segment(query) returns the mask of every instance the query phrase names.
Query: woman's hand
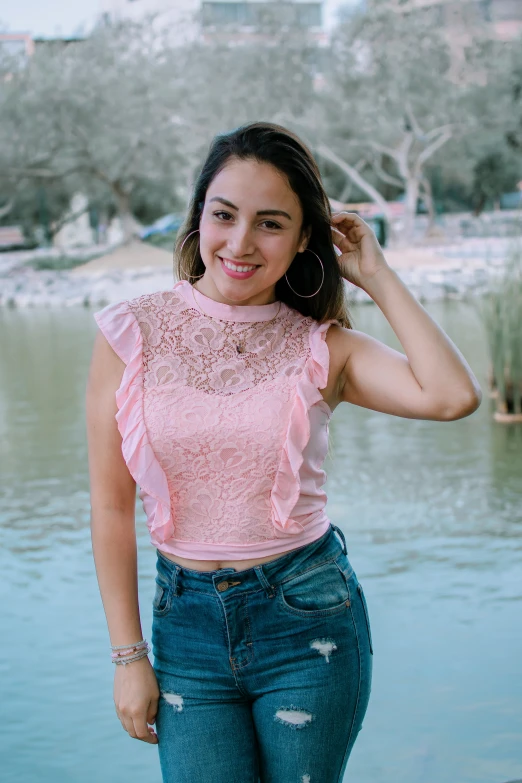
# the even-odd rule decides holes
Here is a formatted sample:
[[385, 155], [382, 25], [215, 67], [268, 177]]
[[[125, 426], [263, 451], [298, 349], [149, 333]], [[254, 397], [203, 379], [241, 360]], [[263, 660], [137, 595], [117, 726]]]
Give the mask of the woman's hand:
[[356, 213], [341, 212], [332, 215], [332, 237], [334, 245], [341, 251], [338, 261], [343, 277], [351, 283], [364, 289], [368, 282], [382, 269], [389, 269], [378, 241], [373, 231]]
[[116, 669], [114, 683], [114, 701], [117, 714], [124, 728], [131, 737], [153, 744], [158, 744], [158, 738], [152, 727], [147, 725], [155, 723], [158, 703], [160, 694], [156, 676], [148, 657], [144, 657], [125, 665], [120, 664], [114, 665]]

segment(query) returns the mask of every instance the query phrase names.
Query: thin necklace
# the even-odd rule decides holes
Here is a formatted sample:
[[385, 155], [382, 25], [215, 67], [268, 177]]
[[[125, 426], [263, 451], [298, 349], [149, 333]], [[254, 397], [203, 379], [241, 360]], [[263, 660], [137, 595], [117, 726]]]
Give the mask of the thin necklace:
[[[244, 353], [247, 336], [240, 341], [235, 343], [236, 350], [238, 354]], [[194, 292], [195, 285], [191, 286], [194, 301], [197, 309], [201, 309], [203, 313], [212, 318], [204, 309], [203, 307], [196, 302]], [[262, 326], [266, 325], [273, 322], [279, 314], [281, 307], [281, 302], [280, 300], [278, 310], [273, 318], [268, 321], [263, 321]], [[196, 288], [200, 294], [204, 295]], [[218, 319], [216, 320], [227, 320], [225, 319]]]

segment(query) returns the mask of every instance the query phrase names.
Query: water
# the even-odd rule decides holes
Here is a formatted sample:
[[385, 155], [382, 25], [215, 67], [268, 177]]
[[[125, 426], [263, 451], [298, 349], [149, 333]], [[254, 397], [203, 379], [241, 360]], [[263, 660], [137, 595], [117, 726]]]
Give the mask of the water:
[[[371, 619], [375, 654], [373, 692], [365, 722], [344, 778], [357, 783], [498, 783], [522, 777], [522, 427], [494, 424], [487, 395], [479, 411], [462, 421], [443, 423], [400, 419], [343, 404], [335, 411], [331, 428], [331, 455], [326, 461], [329, 517], [346, 532], [348, 554], [366, 591]], [[95, 326], [90, 310], [0, 311], [0, 578], [5, 599], [2, 603], [3, 642], [0, 657], [2, 728], [0, 743], [3, 781], [22, 783], [126, 783], [130, 779], [161, 783], [156, 747], [130, 739], [120, 726], [112, 699], [113, 667], [109, 660], [110, 644], [91, 554], [84, 407], [85, 386]], [[472, 308], [461, 302], [429, 304], [429, 310], [458, 344], [485, 389], [487, 362], [484, 334]], [[150, 636], [155, 559], [141, 510], [137, 515], [141, 620], [146, 639]], [[362, 306], [355, 310], [356, 327], [398, 348], [394, 335], [377, 307]]]

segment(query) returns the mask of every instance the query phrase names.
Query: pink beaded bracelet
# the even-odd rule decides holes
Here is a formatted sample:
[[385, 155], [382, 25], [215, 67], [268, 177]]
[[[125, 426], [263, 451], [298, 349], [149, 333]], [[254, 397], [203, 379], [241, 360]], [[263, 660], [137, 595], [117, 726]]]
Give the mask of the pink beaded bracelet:
[[143, 641], [143, 642], [133, 646], [119, 651], [111, 654], [111, 658], [114, 659], [123, 657], [129, 654], [132, 654], [140, 650], [148, 647], [147, 641]]

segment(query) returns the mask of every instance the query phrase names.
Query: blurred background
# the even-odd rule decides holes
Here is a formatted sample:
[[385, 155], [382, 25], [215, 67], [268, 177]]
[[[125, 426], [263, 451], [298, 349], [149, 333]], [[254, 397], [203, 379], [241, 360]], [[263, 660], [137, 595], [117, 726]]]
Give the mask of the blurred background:
[[[114, 711], [109, 640], [91, 552], [84, 402], [86, 380], [95, 331], [94, 312], [105, 304], [174, 285], [171, 254], [197, 174], [213, 136], [251, 120], [277, 121], [298, 133], [316, 157], [333, 210], [355, 210], [372, 225], [390, 263], [463, 352], [485, 391], [482, 406], [469, 418], [445, 423], [399, 419], [352, 406], [340, 406], [331, 422], [331, 450], [326, 462], [329, 518], [345, 532], [349, 555], [368, 598], [375, 654], [372, 700], [344, 779], [360, 783], [505, 783], [522, 777], [522, 0], [85, 0], [81, 4], [22, 0], [0, 10], [0, 569], [4, 644], [0, 655], [2, 780], [20, 783], [124, 783], [131, 776], [161, 783], [156, 748], [129, 738]], [[155, 563], [142, 509], [138, 506], [136, 523], [139, 551], [140, 605], [144, 634], [149, 640]], [[360, 290], [346, 284], [355, 326], [400, 350], [399, 343], [379, 309]]]

